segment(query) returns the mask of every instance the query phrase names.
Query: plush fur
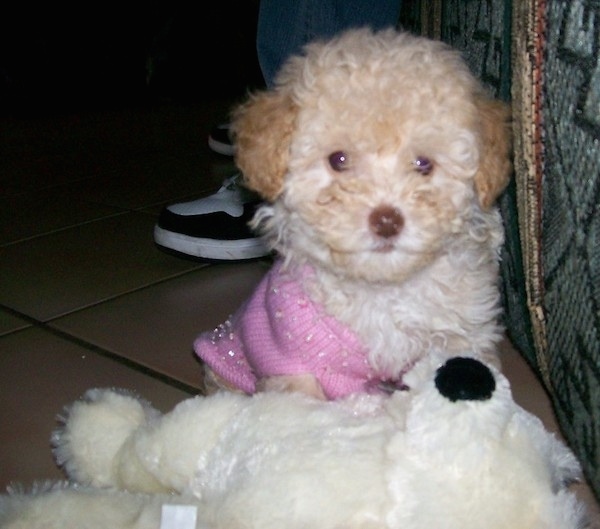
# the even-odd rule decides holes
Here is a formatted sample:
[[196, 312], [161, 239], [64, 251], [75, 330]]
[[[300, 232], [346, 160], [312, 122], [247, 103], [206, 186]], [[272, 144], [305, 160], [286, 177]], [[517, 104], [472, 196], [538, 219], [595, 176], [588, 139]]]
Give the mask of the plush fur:
[[301, 56], [294, 57], [283, 67], [272, 90], [256, 94], [235, 111], [233, 125], [237, 148], [237, 162], [249, 186], [267, 200], [253, 223], [291, 269], [308, 263], [316, 272], [305, 287], [309, 295], [335, 317], [355, 331], [370, 351], [368, 360], [375, 370], [398, 375], [433, 346], [455, 354], [468, 349], [492, 361], [501, 330], [499, 325], [498, 258], [504, 230], [494, 202], [507, 185], [511, 171], [509, 111], [505, 104], [489, 98], [455, 50], [442, 43], [390, 30], [377, 33], [358, 28], [329, 41], [309, 44]]
[[[540, 421], [514, 403], [507, 380], [496, 369], [471, 358], [454, 358], [439, 366], [445, 355], [434, 355], [420, 363], [406, 376], [413, 389], [388, 396], [359, 394], [335, 401], [323, 401], [298, 393], [260, 393], [251, 397], [232, 392], [188, 399], [163, 416], [142, 400], [123, 392], [95, 389], [70, 407], [62, 428], [53, 437], [58, 459], [74, 482], [35, 492], [0, 496], [0, 526], [4, 529], [159, 529], [276, 529], [340, 529], [430, 529], [583, 529], [585, 511], [565, 485], [579, 476], [580, 468], [572, 453], [541, 425]], [[189, 525], [160, 525], [162, 506], [188, 505], [197, 518]]]

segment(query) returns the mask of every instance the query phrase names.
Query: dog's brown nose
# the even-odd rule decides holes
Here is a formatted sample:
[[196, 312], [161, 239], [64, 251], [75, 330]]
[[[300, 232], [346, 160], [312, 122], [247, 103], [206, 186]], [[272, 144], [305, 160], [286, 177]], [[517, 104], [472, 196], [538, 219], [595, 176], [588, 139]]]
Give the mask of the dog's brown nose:
[[402, 229], [404, 224], [404, 220], [403, 216], [399, 210], [389, 205], [383, 205], [374, 209], [369, 216], [369, 225], [372, 232], [381, 237], [386, 238], [390, 238], [398, 235]]

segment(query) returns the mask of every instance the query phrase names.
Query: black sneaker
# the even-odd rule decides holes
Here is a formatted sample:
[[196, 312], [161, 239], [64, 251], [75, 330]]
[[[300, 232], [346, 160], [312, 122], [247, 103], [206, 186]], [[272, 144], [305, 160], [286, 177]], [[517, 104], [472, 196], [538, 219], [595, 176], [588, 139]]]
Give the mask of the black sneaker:
[[270, 251], [261, 239], [251, 232], [248, 224], [262, 200], [238, 183], [239, 174], [225, 180], [223, 185], [215, 194], [189, 202], [170, 205], [163, 209], [154, 230], [154, 239], [157, 245], [168, 252], [199, 259], [229, 261], [254, 259], [268, 255]]
[[208, 137], [208, 144], [210, 149], [220, 154], [228, 156], [234, 156], [234, 148], [230, 133], [230, 124], [221, 124], [214, 126]]

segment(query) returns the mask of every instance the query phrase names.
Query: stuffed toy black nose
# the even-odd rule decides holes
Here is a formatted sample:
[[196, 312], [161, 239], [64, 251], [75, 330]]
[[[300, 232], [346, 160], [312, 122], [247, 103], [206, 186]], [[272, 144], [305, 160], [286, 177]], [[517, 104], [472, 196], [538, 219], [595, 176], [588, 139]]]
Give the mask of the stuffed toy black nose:
[[461, 400], [486, 400], [491, 398], [496, 386], [495, 379], [489, 368], [479, 361], [473, 358], [465, 357], [457, 357], [449, 360], [436, 371], [435, 384], [439, 392], [445, 397], [453, 402]]

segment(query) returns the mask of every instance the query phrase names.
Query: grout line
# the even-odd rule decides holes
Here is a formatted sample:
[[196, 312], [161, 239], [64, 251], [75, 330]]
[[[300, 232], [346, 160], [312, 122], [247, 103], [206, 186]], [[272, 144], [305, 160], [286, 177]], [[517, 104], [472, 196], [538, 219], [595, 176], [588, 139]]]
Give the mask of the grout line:
[[[0, 244], [0, 248], [7, 248], [7, 247], [41, 238], [73, 229], [82, 226], [99, 222], [116, 217], [125, 215], [133, 212], [129, 210], [122, 210], [99, 217], [83, 221], [58, 228], [53, 229], [37, 234]], [[115, 206], [106, 206], [110, 208]]]
[[[50, 324], [58, 320], [101, 305], [118, 300], [125, 297], [154, 287], [162, 284], [202, 270], [210, 265], [210, 263], [205, 263], [197, 262], [197, 266], [161, 278], [115, 294], [66, 311], [52, 316], [42, 322], [34, 318], [34, 321], [39, 321], [44, 324]], [[12, 311], [16, 314], [21, 314], [13, 309], [7, 309]], [[195, 261], [189, 259], [191, 263]], [[5, 307], [0, 304], [0, 308]]]
[[[183, 382], [156, 370], [119, 355], [83, 339], [79, 338], [39, 320], [15, 310], [0, 304], [0, 308], [14, 316], [24, 320], [34, 327], [49, 333], [54, 336], [86, 349], [97, 355], [107, 358], [143, 374], [167, 384], [167, 385], [194, 395], [199, 394], [199, 388]], [[18, 330], [14, 332], [17, 332], [26, 330], [32, 327]]]

